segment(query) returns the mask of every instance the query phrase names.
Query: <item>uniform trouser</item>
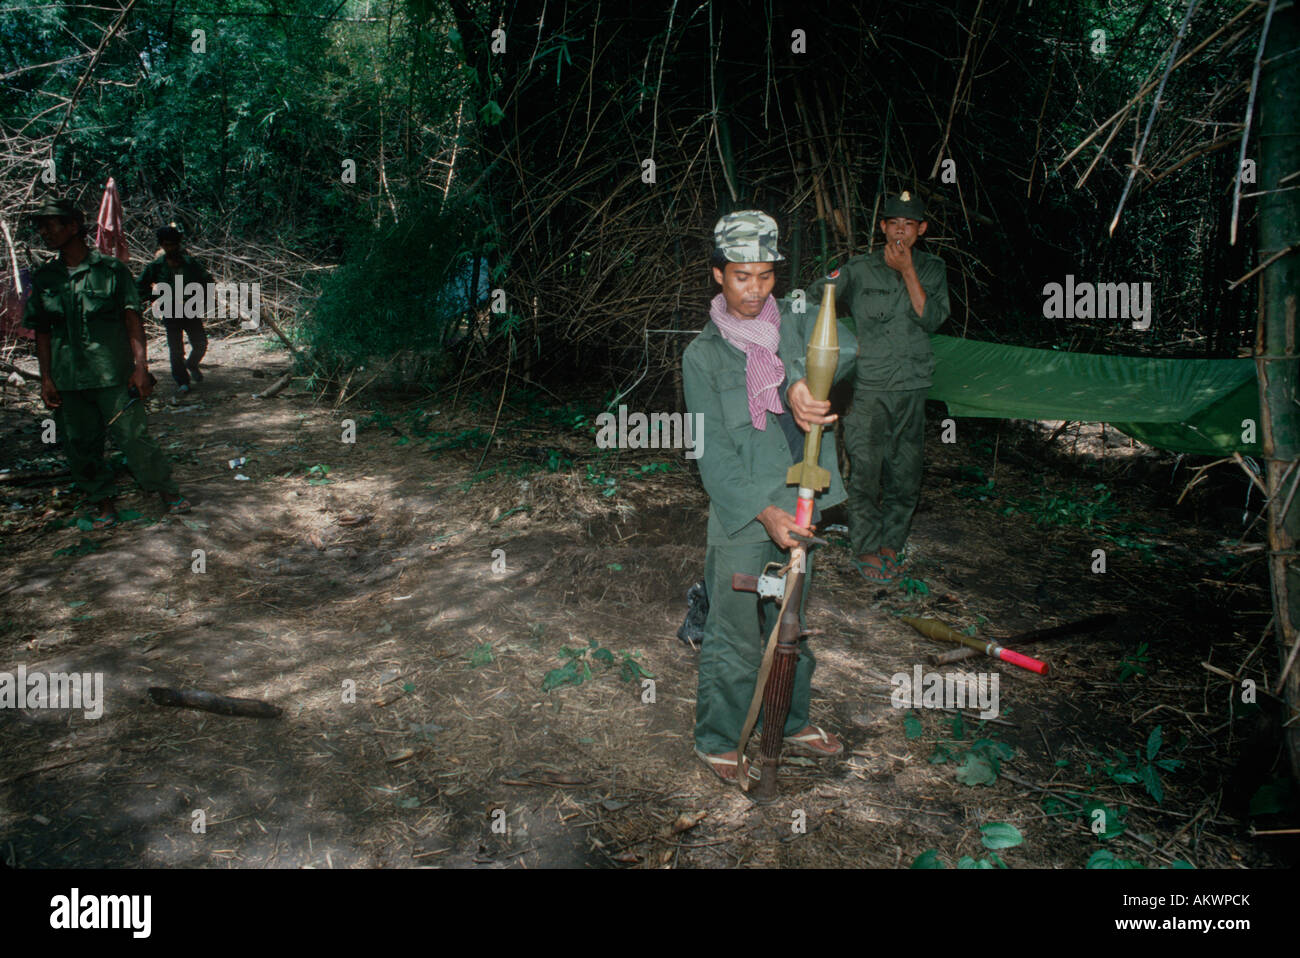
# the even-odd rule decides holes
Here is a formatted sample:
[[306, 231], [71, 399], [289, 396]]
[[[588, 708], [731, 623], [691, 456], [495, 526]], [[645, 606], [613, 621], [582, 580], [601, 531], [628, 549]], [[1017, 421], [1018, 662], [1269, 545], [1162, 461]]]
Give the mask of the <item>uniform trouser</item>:
[[[697, 692], [695, 746], [707, 755], [735, 751], [754, 692], [766, 642], [778, 618], [779, 605], [770, 599], [759, 600], [757, 594], [732, 590], [730, 577], [737, 572], [758, 575], [769, 561], [784, 564], [789, 556], [770, 541], [707, 546], [705, 569], [709, 607], [700, 654]], [[805, 639], [800, 641], [791, 707], [785, 726], [785, 736], [797, 734], [808, 725], [812, 677], [816, 662]], [[809, 584], [812, 577], [813, 565], [810, 557], [807, 564]]]
[[178, 494], [178, 486], [171, 477], [170, 466], [157, 444], [147, 435], [147, 418], [143, 403], [137, 399], [109, 427], [105, 425], [129, 403], [127, 388], [123, 385], [98, 389], [76, 390], [60, 390], [62, 405], [56, 414], [56, 425], [68, 459], [72, 478], [91, 502], [98, 502], [115, 496], [113, 472], [104, 459], [104, 444], [106, 433], [111, 435], [114, 444], [126, 457], [128, 468], [144, 491], [162, 493], [171, 498]]
[[851, 464], [851, 474], [847, 489], [850, 537], [854, 554], [874, 553], [883, 547], [901, 552], [909, 535], [913, 515], [919, 499], [923, 460], [925, 398], [929, 388], [898, 391], [875, 391], [855, 387], [853, 403], [845, 424], [845, 441]]
[[[167, 335], [171, 372], [177, 386], [188, 385], [191, 379], [190, 371], [197, 368], [205, 354], [208, 342], [201, 318], [169, 319], [165, 326]], [[191, 351], [188, 361], [185, 357], [185, 336], [189, 337]]]

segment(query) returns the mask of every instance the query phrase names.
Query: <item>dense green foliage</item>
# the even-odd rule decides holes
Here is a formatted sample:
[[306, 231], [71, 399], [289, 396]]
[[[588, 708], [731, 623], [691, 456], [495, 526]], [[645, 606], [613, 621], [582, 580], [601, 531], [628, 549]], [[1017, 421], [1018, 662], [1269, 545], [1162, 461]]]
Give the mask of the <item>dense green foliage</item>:
[[310, 323], [303, 328], [317, 358], [327, 365], [359, 366], [374, 357], [392, 357], [404, 351], [421, 355], [449, 358], [445, 347], [468, 336], [445, 297], [433, 297], [430, 292], [444, 288], [463, 245], [460, 227], [453, 217], [440, 215], [435, 211], [420, 211], [397, 223], [389, 222], [360, 236], [340, 267], [323, 279]]
[[[730, 208], [758, 205], [777, 215], [788, 254], [777, 291], [804, 285], [828, 267], [871, 247], [877, 191], [919, 188], [931, 207], [930, 247], [949, 262], [954, 334], [1073, 349], [1233, 355], [1252, 332], [1254, 285], [1226, 286], [1252, 266], [1254, 200], [1245, 199], [1238, 244], [1226, 244], [1239, 130], [1261, 13], [1251, 10], [1173, 72], [1117, 232], [1107, 235], [1153, 96], [1133, 96], [1162, 72], [1185, 5], [1168, 0], [1025, 5], [1005, 2], [724, 5], [613, 8], [599, 0], [480, 2], [473, 0], [301, 0], [290, 8], [257, 0], [186, 4], [141, 0], [103, 49], [84, 88], [77, 87], [115, 13], [105, 7], [13, 0], [0, 9], [0, 120], [14, 154], [2, 177], [6, 196], [17, 202], [51, 158], [61, 191], [93, 206], [103, 179], [117, 177], [131, 230], [176, 217], [228, 247], [278, 245], [316, 262], [344, 262], [301, 313], [307, 338], [332, 368], [464, 340], [466, 352], [431, 365], [499, 373], [507, 354], [531, 380], [562, 384], [597, 370], [601, 387], [623, 388], [645, 370], [647, 388], [665, 383], [681, 345], [648, 338], [645, 328], [697, 328], [712, 290], [705, 264], [712, 220]], [[1092, 281], [1155, 283], [1155, 332], [1142, 335], [1115, 321], [1044, 320], [1041, 287], [1068, 274]], [[486, 257], [505, 309], [459, 325], [442, 299], [445, 280], [474, 256]], [[1234, 0], [1206, 0], [1194, 16], [1182, 53], [1213, 35], [1243, 8]], [[1058, 164], [1104, 120], [1132, 100], [1132, 110], [1059, 168]]]
[[[53, 150], [59, 188], [91, 205], [104, 178], [116, 176], [127, 213], [157, 204], [194, 222], [236, 237], [265, 238], [268, 233], [312, 251], [341, 254], [348, 234], [393, 213], [378, 183], [443, 185], [444, 179], [430, 164], [455, 124], [459, 90], [450, 57], [433, 55], [446, 46], [445, 36], [407, 18], [405, 5], [331, 0], [301, 0], [283, 14], [256, 0], [234, 0], [219, 5], [140, 2], [113, 41], [108, 43]], [[106, 8], [15, 0], [0, 11], [0, 48], [5, 126], [42, 146], [60, 128], [65, 110], [51, 110], [51, 96], [69, 96], [88, 64], [83, 44], [93, 46], [116, 17]], [[344, 182], [344, 161], [356, 162], [356, 183]], [[27, 177], [35, 175], [39, 156], [28, 158]]]

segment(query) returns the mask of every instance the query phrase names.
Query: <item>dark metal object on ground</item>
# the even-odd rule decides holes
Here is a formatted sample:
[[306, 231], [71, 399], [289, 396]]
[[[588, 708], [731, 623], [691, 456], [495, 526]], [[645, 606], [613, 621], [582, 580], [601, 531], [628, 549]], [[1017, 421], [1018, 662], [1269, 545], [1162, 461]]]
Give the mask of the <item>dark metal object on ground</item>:
[[191, 708], [228, 716], [269, 719], [281, 717], [283, 709], [259, 700], [227, 697], [199, 690], [179, 690], [161, 687], [150, 687], [147, 692], [151, 700], [157, 705]]

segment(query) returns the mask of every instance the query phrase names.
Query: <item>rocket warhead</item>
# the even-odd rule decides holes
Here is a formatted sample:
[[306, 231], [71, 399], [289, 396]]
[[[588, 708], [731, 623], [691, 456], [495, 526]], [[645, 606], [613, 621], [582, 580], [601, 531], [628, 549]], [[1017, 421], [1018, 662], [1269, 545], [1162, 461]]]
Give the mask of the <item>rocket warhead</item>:
[[827, 400], [833, 381], [839, 355], [835, 302], [835, 286], [828, 282], [824, 288], [823, 297], [816, 322], [808, 343], [806, 361], [806, 380], [813, 397], [820, 401]]
[[[822, 301], [814, 328], [808, 343], [806, 361], [806, 381], [813, 398], [822, 401], [827, 399], [833, 381], [839, 354], [835, 304], [835, 286], [828, 282], [824, 288]], [[802, 489], [821, 491], [829, 487], [830, 472], [818, 465], [823, 427], [814, 424], [805, 437], [803, 460], [790, 468], [787, 474], [787, 484], [796, 484]]]

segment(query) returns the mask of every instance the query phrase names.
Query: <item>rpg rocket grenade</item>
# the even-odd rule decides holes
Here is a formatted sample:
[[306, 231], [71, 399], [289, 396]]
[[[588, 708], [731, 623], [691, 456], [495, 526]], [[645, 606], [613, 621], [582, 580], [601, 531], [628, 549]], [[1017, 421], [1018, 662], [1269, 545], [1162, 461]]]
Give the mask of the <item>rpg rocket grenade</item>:
[[[827, 283], [814, 329], [807, 348], [806, 365], [806, 382], [814, 399], [824, 401], [828, 398], [837, 365], [839, 351], [835, 307], [835, 285]], [[823, 426], [814, 423], [805, 435], [803, 460], [790, 467], [787, 476], [787, 484], [795, 484], [799, 486], [796, 520], [801, 527], [808, 525], [812, 518], [814, 493], [829, 488], [830, 472], [818, 464], [819, 460]]]

